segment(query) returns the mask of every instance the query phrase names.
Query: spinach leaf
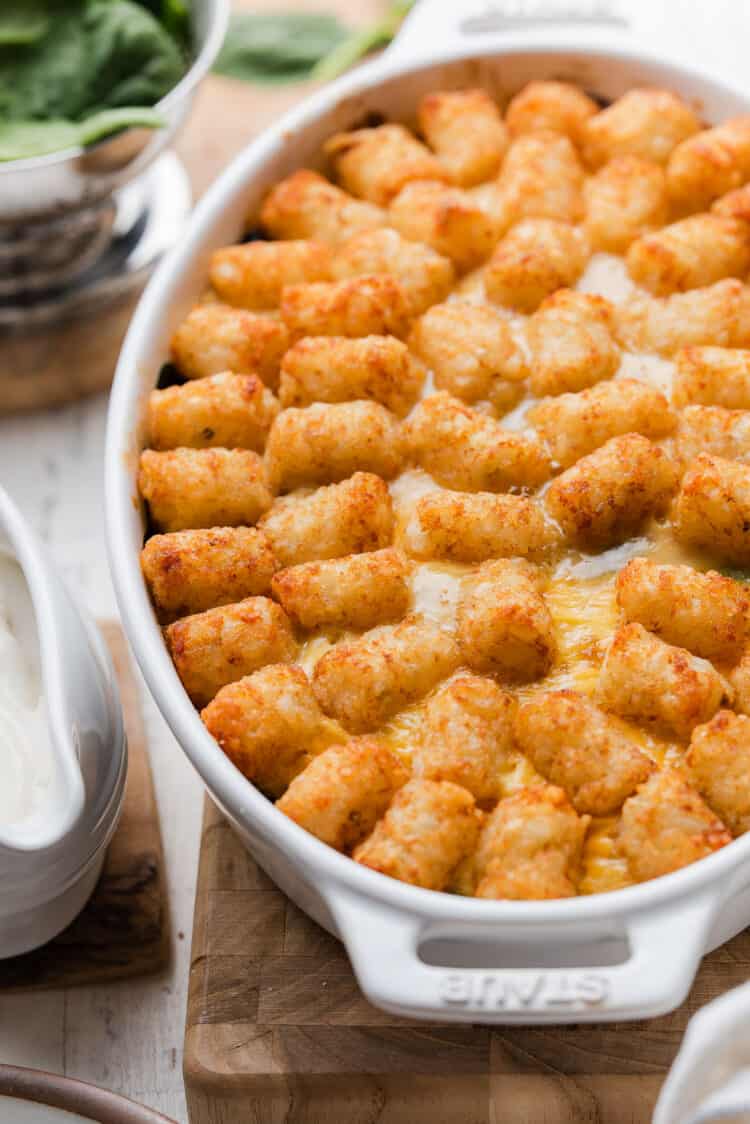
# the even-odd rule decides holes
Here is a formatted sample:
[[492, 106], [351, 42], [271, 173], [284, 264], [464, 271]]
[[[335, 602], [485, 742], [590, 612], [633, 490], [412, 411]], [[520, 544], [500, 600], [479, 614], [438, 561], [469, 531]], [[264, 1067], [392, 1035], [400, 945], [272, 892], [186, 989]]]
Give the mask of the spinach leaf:
[[237, 12], [233, 15], [224, 44], [214, 65], [214, 70], [219, 74], [256, 83], [273, 83], [303, 80], [309, 76], [312, 68], [347, 36], [346, 30], [334, 16], [321, 13], [288, 11], [276, 13]]
[[318, 80], [330, 80], [343, 73], [358, 61], [375, 49], [388, 45], [395, 37], [404, 19], [416, 0], [395, 0], [381, 19], [364, 28], [355, 30], [342, 42], [331, 50], [328, 55], [320, 60], [313, 69], [311, 77]]
[[162, 127], [166, 121], [156, 110], [145, 107], [128, 107], [100, 111], [91, 115], [79, 123], [63, 119], [0, 122], [0, 162], [41, 156], [72, 147], [89, 145], [125, 128], [133, 127], [154, 128]]
[[49, 14], [47, 0], [4, 0], [0, 16], [0, 46], [13, 45], [23, 45], [36, 42], [46, 34], [49, 28]]

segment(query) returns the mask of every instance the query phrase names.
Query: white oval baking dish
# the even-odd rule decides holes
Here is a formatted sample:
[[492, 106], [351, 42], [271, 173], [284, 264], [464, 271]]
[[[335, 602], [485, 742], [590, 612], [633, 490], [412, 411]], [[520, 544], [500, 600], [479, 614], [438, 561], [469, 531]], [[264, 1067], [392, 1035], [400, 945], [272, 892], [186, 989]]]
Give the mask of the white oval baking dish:
[[137, 460], [143, 437], [143, 406], [167, 351], [169, 335], [204, 286], [210, 251], [237, 238], [248, 213], [255, 213], [267, 188], [295, 168], [318, 163], [321, 144], [333, 131], [350, 127], [371, 111], [408, 122], [422, 94], [437, 89], [480, 84], [500, 95], [512, 93], [531, 78], [566, 77], [608, 100], [639, 84], [666, 85], [692, 100], [709, 122], [750, 110], [750, 96], [689, 66], [668, 63], [614, 30], [583, 24], [499, 32], [490, 30], [492, 19], [464, 20], [468, 7], [448, 0], [423, 0], [409, 19], [394, 49], [316, 94], [254, 141], [227, 169], [197, 209], [186, 237], [158, 270], [140, 303], [122, 351], [111, 400], [106, 453], [107, 522], [111, 567], [124, 624], [147, 681], [169, 724], [212, 794], [261, 865], [297, 904], [344, 941], [363, 991], [372, 1002], [397, 1014], [446, 1020], [524, 1023], [599, 1021], [654, 1016], [674, 1008], [685, 998], [702, 955], [750, 923], [750, 834], [695, 865], [653, 882], [603, 895], [548, 902], [489, 902], [424, 891], [364, 869], [313, 838], [286, 818], [242, 777], [204, 728], [177, 678], [153, 613], [138, 565], [144, 525], [136, 490]]

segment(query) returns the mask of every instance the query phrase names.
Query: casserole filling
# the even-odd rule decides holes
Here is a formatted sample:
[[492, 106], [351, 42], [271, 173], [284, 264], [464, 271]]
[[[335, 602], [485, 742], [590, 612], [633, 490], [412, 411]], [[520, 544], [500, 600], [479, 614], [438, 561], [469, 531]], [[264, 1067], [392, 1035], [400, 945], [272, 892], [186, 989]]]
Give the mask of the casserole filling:
[[148, 405], [149, 445], [141, 457], [139, 487], [151, 521], [141, 566], [177, 672], [208, 729], [238, 769], [296, 823], [364, 865], [421, 887], [489, 898], [545, 899], [608, 891], [665, 874], [714, 852], [750, 826], [750, 598], [750, 310], [750, 117], [705, 129], [689, 106], [668, 90], [634, 89], [605, 109], [564, 82], [532, 82], [501, 110], [483, 90], [437, 92], [423, 99], [414, 131], [393, 123], [338, 134], [325, 145], [331, 179], [300, 169], [269, 191], [254, 235], [212, 254], [206, 293], [174, 333], [169, 364]]

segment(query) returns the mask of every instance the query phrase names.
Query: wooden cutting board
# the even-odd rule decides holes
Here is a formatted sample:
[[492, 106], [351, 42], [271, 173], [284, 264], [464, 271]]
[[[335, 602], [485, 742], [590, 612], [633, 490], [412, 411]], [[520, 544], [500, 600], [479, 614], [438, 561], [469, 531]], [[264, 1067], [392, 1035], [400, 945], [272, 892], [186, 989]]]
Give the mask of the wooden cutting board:
[[128, 774], [121, 818], [106, 857], [103, 872], [89, 902], [75, 921], [49, 944], [18, 957], [0, 960], [0, 1012], [3, 991], [73, 986], [103, 982], [157, 971], [165, 966], [169, 957], [169, 924], [163, 854], [157, 809], [136, 682], [123, 632], [118, 624], [110, 622], [99, 625], [111, 651], [119, 684], [129, 751]]
[[706, 958], [686, 1004], [677, 1012], [648, 1022], [557, 1027], [496, 1028], [408, 1022], [373, 1008], [362, 998], [342, 946], [292, 905], [257, 866], [213, 804], [206, 801], [194, 924], [184, 1061], [190, 1124], [422, 1124], [647, 1124], [664, 1075], [676, 1053], [689, 1017], [699, 1006], [750, 977], [750, 929]]

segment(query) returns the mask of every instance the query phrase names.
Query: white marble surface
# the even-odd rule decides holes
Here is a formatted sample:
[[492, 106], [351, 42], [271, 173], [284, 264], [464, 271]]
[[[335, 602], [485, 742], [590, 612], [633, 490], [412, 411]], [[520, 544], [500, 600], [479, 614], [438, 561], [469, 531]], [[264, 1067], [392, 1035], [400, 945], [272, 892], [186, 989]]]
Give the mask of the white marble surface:
[[[160, 976], [93, 987], [0, 997], [0, 1061], [46, 1069], [93, 1082], [158, 1109], [183, 1124], [186, 1119], [181, 1067], [183, 1030], [202, 795], [201, 784], [171, 736], [144, 687], [142, 696], [165, 846], [173, 945], [172, 968]], [[72, 407], [0, 422], [0, 479], [53, 551], [62, 571], [97, 616], [104, 618], [117, 615], [109, 579], [103, 537], [102, 459], [106, 408], [104, 395]]]

